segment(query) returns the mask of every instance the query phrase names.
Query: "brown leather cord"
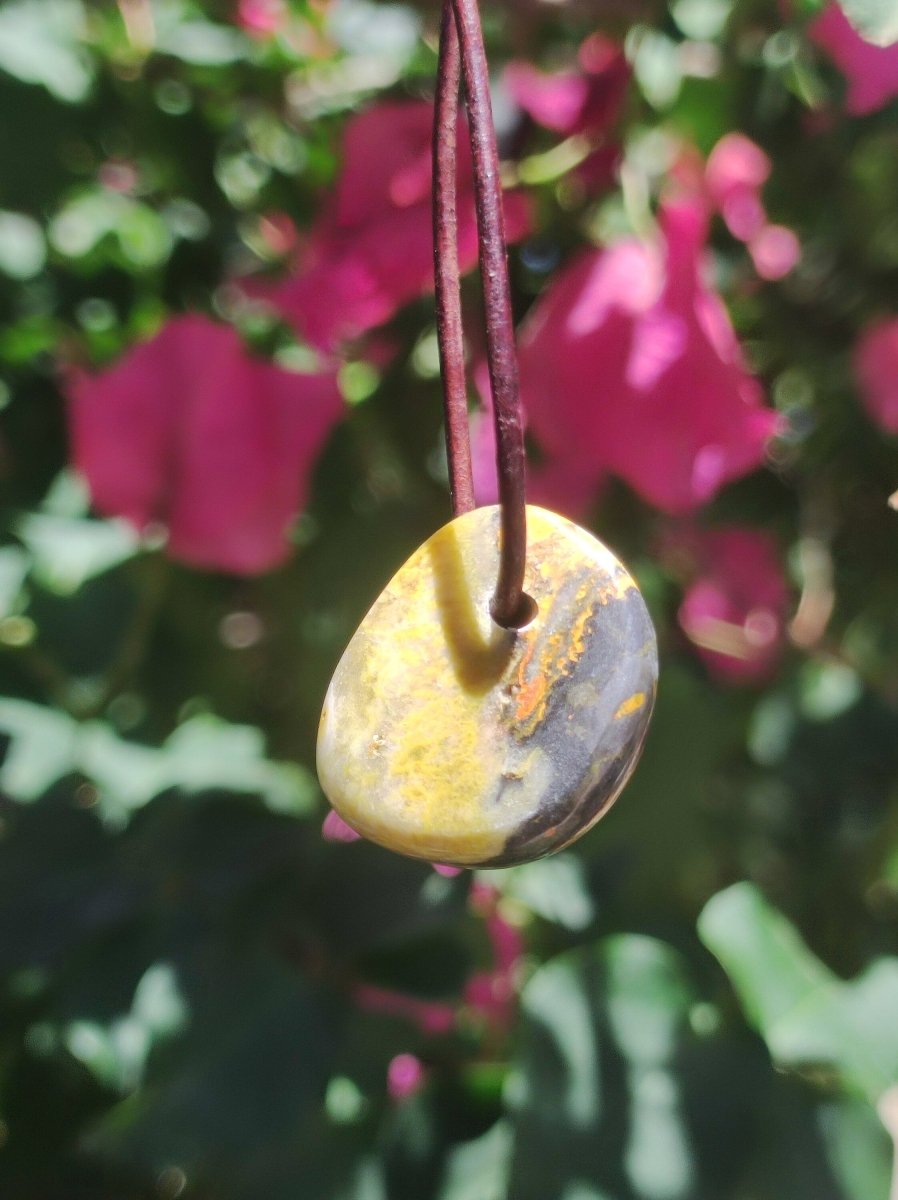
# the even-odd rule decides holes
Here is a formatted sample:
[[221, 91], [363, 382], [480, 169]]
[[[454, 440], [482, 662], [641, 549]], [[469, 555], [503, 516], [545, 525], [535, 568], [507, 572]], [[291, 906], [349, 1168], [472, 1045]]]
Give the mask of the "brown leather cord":
[[526, 550], [525, 460], [513, 319], [508, 276], [498, 152], [490, 102], [488, 70], [476, 0], [445, 0], [441, 30], [434, 132], [434, 238], [437, 288], [438, 332], [444, 377], [447, 438], [454, 511], [465, 511], [473, 505], [458, 279], [455, 146], [459, 61], [464, 82], [473, 164], [481, 282], [485, 309], [487, 353], [495, 422], [499, 500], [501, 507], [501, 548], [499, 574], [490, 610], [495, 622], [511, 629], [526, 619], [531, 606], [523, 591]]

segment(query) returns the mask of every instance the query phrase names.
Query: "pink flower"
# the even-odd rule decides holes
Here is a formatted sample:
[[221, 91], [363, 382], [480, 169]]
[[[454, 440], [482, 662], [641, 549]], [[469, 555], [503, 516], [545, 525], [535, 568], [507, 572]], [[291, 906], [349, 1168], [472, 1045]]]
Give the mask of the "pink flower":
[[514, 986], [510, 978], [503, 973], [493, 972], [477, 972], [471, 976], [466, 983], [464, 993], [465, 1003], [490, 1024], [501, 1029], [507, 1029], [513, 1021], [516, 1003]]
[[135, 163], [126, 159], [118, 158], [110, 158], [100, 165], [97, 174], [98, 180], [107, 190], [126, 195], [134, 195], [140, 181], [139, 171]]
[[168, 553], [192, 565], [248, 575], [270, 570], [290, 555], [289, 528], [305, 501], [310, 473], [320, 450], [343, 408], [333, 368], [317, 374], [295, 374], [250, 355], [234, 329], [193, 313], [170, 320], [154, 338], [131, 349], [118, 363], [97, 374], [74, 370], [67, 381], [69, 423], [74, 463], [86, 478], [95, 507], [106, 515], [123, 517], [140, 529], [159, 522], [168, 527]]
[[853, 359], [854, 374], [864, 406], [870, 416], [882, 429], [892, 434], [898, 434], [898, 317], [889, 317], [875, 322], [862, 334], [854, 350]]
[[369, 984], [357, 984], [353, 992], [353, 998], [360, 1008], [370, 1012], [410, 1020], [425, 1034], [445, 1034], [455, 1026], [457, 1012], [452, 1004], [435, 1001], [427, 1001], [399, 992]]
[[[362, 839], [360, 835], [350, 826], [343, 819], [335, 810], [331, 809], [325, 817], [321, 830], [321, 836], [326, 841], [334, 843], [350, 844]], [[436, 873], [446, 878], [453, 878], [461, 874], [462, 868], [445, 864], [435, 864], [431, 866]]]
[[461, 874], [462, 868], [445, 864], [440, 864], [434, 863], [432, 865], [435, 872], [441, 876], [447, 878], [454, 878]]
[[849, 22], [838, 4], [831, 2], [808, 27], [809, 37], [826, 52], [845, 77], [847, 85], [846, 110], [853, 115], [863, 115], [882, 109], [898, 92], [898, 43], [882, 48], [865, 41]]
[[286, 16], [286, 8], [284, 0], [239, 0], [237, 7], [237, 23], [249, 36], [259, 39], [267, 39], [276, 34], [283, 24]]
[[[333, 194], [323, 204], [324, 213], [312, 232], [304, 262], [293, 276], [267, 292], [268, 298], [317, 346], [329, 348], [387, 321], [404, 304], [433, 288], [433, 249], [431, 223], [431, 141], [433, 109], [429, 102], [385, 102], [351, 118], [343, 142], [343, 166]], [[458, 184], [459, 257], [463, 272], [471, 269], [478, 260], [470, 152], [465, 124], [459, 119]], [[506, 234], [511, 242], [524, 236], [530, 228], [530, 207], [522, 192], [510, 192], [505, 201]]]
[[[775, 413], [764, 404], [760, 386], [748, 372], [721, 298], [703, 282], [701, 267], [708, 220], [703, 202], [694, 198], [662, 206], [660, 239], [625, 239], [604, 250], [585, 252], [559, 273], [529, 314], [520, 336], [521, 390], [532, 435], [544, 458], [544, 479], [553, 470], [559, 508], [576, 516], [589, 502], [606, 472], [619, 476], [653, 506], [671, 513], [686, 513], [709, 501], [726, 483], [755, 469], [762, 462], [765, 444], [779, 424]], [[481, 488], [489, 456], [478, 446], [476, 458]]]
[[[472, 912], [483, 919], [490, 944], [492, 962], [488, 969], [472, 973], [465, 984], [463, 998], [466, 1005], [473, 1010], [490, 1026], [499, 1031], [507, 1031], [515, 1016], [519, 971], [524, 949], [523, 938], [519, 930], [506, 919], [500, 908], [500, 893], [494, 888], [474, 879], [469, 894], [469, 906]], [[426, 1001], [391, 989], [360, 983], [353, 988], [352, 997], [360, 1007], [368, 1011], [411, 1020], [422, 1032], [433, 1035], [447, 1033], [456, 1025], [457, 1005], [435, 1001]]]
[[760, 147], [741, 133], [731, 133], [720, 139], [710, 153], [705, 170], [705, 181], [711, 201], [720, 212], [727, 226], [736, 238], [746, 242], [761, 230], [766, 222], [766, 215], [760, 196], [761, 189], [770, 175], [770, 160]]
[[528, 62], [511, 62], [503, 75], [504, 84], [515, 103], [539, 125], [565, 136], [581, 133], [601, 133], [617, 120], [632, 73], [620, 47], [598, 35], [593, 35], [582, 44], [579, 54], [580, 70], [544, 73]]
[[282, 211], [271, 211], [259, 217], [258, 232], [268, 251], [274, 256], [282, 256], [296, 250], [298, 243], [298, 231], [291, 217]]
[[773, 281], [783, 278], [795, 267], [801, 257], [801, 247], [797, 236], [794, 231], [781, 225], [767, 224], [748, 242], [748, 249], [757, 273], [762, 279]]
[[686, 589], [678, 615], [680, 625], [711, 673], [723, 682], [736, 684], [762, 681], [770, 676], [781, 656], [785, 642], [785, 621], [790, 598], [775, 539], [763, 531], [738, 526], [701, 532], [693, 531], [670, 543], [689, 563], [692, 581]]
[[469, 900], [470, 907], [483, 918], [492, 951], [492, 965], [490, 969], [472, 974], [465, 985], [464, 996], [465, 1002], [491, 1024], [501, 1030], [507, 1030], [513, 1022], [516, 1008], [517, 977], [525, 945], [520, 931], [503, 916], [500, 907], [500, 894], [492, 887], [475, 882], [471, 889]]
[[424, 1084], [426, 1076], [423, 1065], [417, 1057], [409, 1053], [403, 1053], [394, 1057], [389, 1063], [387, 1071], [387, 1090], [390, 1097], [395, 1101], [399, 1102], [408, 1098], [418, 1092]]
[[344, 821], [335, 810], [330, 809], [322, 824], [321, 835], [325, 841], [336, 843], [349, 844], [362, 839], [360, 835]]
[[711, 205], [718, 210], [733, 236], [746, 243], [756, 271], [761, 278], [769, 281], [781, 279], [791, 271], [800, 258], [800, 243], [795, 233], [786, 227], [769, 223], [761, 194], [762, 189], [770, 174], [771, 164], [768, 157], [759, 146], [741, 133], [724, 135], [711, 151], [704, 171], [704, 183]]

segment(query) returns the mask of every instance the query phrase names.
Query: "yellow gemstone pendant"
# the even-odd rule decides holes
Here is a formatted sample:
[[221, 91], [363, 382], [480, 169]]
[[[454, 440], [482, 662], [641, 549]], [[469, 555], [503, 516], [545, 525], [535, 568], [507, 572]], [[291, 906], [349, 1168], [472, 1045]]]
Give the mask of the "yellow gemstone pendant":
[[525, 589], [536, 605], [532, 621], [519, 630], [505, 630], [491, 621], [490, 602], [499, 563], [500, 508], [478, 508], [457, 517], [427, 540], [398, 571], [362, 621], [338, 665], [326, 695], [318, 734], [317, 767], [324, 793], [343, 819], [367, 839], [409, 856], [459, 866], [506, 866], [534, 859], [564, 847], [588, 830], [614, 802], [637, 763], [653, 705], [657, 680], [657, 646], [651, 621], [635, 582], [614, 555], [592, 535], [557, 514], [528, 505]]

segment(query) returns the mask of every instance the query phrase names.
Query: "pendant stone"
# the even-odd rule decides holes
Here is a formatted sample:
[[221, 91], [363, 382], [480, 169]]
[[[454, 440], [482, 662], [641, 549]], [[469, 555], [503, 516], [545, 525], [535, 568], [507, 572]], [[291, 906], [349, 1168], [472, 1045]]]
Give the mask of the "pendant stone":
[[613, 804], [637, 763], [652, 710], [657, 682], [657, 648], [653, 626], [635, 581], [607, 547], [568, 519], [529, 505], [525, 590], [537, 606], [534, 618], [520, 630], [506, 630], [493, 623], [488, 610], [499, 562], [500, 509], [492, 505], [460, 515], [431, 536], [398, 571], [366, 615], [339, 662], [325, 698], [318, 735], [317, 764], [322, 789], [338, 814], [365, 838], [408, 856], [465, 867], [514, 865], [557, 851], [585, 833]]

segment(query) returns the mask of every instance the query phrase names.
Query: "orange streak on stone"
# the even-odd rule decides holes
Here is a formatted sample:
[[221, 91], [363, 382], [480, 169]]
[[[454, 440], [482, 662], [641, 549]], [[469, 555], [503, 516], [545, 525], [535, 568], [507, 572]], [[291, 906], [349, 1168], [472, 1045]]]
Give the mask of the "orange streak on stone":
[[642, 708], [646, 702], [646, 694], [643, 692], [636, 692], [619, 706], [614, 715], [615, 720], [631, 714]]

